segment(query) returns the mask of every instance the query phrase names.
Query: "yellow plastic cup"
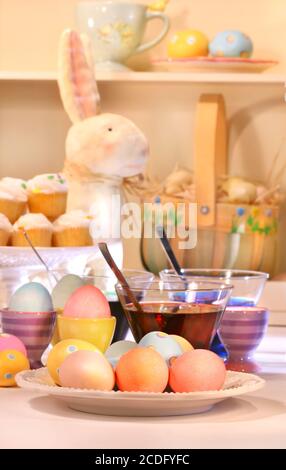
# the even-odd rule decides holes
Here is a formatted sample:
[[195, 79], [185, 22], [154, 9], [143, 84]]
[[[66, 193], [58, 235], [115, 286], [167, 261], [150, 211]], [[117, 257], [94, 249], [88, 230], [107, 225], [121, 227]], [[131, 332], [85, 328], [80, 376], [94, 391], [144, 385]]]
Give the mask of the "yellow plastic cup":
[[56, 320], [54, 329], [53, 336], [51, 340], [51, 344], [54, 346], [55, 345], [59, 342], [60, 342], [60, 338], [58, 328], [58, 319], [61, 314], [62, 316], [63, 310], [64, 309], [57, 309], [56, 312]]
[[90, 318], [80, 318], [66, 317], [62, 315], [58, 315], [57, 322], [58, 333], [60, 340], [68, 339], [72, 338], [84, 340], [96, 346], [100, 351], [104, 353], [111, 343], [114, 334], [116, 323], [116, 317], [100, 318], [96, 319]]

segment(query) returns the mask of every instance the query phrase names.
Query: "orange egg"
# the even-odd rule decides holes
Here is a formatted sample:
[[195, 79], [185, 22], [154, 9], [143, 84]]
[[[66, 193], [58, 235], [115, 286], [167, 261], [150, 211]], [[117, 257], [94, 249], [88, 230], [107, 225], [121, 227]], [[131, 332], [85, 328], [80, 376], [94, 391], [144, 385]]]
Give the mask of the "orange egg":
[[151, 348], [138, 347], [129, 351], [121, 357], [116, 367], [116, 380], [118, 387], [121, 391], [163, 392], [167, 386], [169, 373], [166, 363], [160, 354]]
[[170, 368], [170, 372], [169, 385], [174, 392], [186, 392], [216, 390], [220, 390], [223, 386], [226, 375], [226, 369], [223, 360], [219, 358], [216, 354], [210, 351], [197, 349], [197, 350], [188, 351], [173, 361]]
[[92, 351], [80, 350], [66, 357], [59, 369], [59, 373], [60, 381], [62, 386], [83, 389], [90, 389], [106, 391], [111, 391], [115, 384], [115, 376], [112, 367], [104, 356], [100, 352]]

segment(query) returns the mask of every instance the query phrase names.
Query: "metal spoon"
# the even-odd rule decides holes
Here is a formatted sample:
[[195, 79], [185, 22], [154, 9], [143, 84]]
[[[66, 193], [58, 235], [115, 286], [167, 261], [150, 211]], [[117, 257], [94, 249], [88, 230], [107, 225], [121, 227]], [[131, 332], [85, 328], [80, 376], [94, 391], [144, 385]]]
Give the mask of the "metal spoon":
[[136, 298], [132, 292], [125, 277], [116, 264], [110, 252], [106, 243], [102, 242], [100, 242], [99, 244], [98, 242], [98, 247], [106, 261], [118, 280], [126, 290], [128, 295], [136, 309], [138, 313], [144, 313], [139, 302], [138, 302]]
[[23, 228], [22, 230], [23, 234], [26, 240], [33, 251], [39, 260], [45, 268], [49, 276], [52, 276], [55, 281], [58, 282], [58, 280], [54, 273], [52, 272], [37, 250], [34, 246], [30, 238], [27, 233]]
[[171, 265], [175, 272], [181, 280], [187, 283], [187, 281], [186, 277], [182, 274], [182, 270], [178, 261], [172, 249], [169, 241], [163, 226], [157, 226], [156, 229], [158, 235], [160, 239], [161, 244], [166, 255]]

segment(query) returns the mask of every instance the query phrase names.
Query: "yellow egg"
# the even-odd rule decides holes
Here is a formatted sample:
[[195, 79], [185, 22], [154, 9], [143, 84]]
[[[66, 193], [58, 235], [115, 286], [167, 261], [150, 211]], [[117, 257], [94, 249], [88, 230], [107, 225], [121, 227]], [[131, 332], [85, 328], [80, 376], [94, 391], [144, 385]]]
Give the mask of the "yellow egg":
[[185, 352], [186, 352], [194, 349], [190, 342], [184, 338], [180, 336], [176, 335], [170, 335], [181, 347], [184, 353]]
[[56, 384], [61, 385], [58, 372], [61, 365], [67, 356], [79, 350], [96, 351], [100, 352], [94, 345], [88, 342], [82, 340], [74, 339], [67, 339], [62, 341], [61, 341], [55, 345], [49, 354], [47, 362], [47, 366], [49, 373]]
[[10, 387], [16, 385], [15, 376], [18, 372], [25, 370], [30, 369], [30, 365], [28, 360], [26, 356], [22, 353], [18, 351], [13, 349], [8, 349], [10, 350], [5, 350], [0, 352], [0, 387]]
[[208, 56], [208, 49], [209, 41], [205, 34], [199, 31], [193, 30], [184, 30], [176, 33], [172, 36], [168, 45], [168, 56], [171, 58], [186, 58], [198, 56]]

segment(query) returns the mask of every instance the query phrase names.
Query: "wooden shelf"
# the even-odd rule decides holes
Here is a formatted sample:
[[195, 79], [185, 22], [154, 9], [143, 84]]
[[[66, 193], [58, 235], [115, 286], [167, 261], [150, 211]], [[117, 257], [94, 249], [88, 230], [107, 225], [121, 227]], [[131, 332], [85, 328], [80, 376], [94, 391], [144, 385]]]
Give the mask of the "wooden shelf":
[[[106, 72], [97, 74], [98, 82], [115, 82], [154, 83], [158, 82], [163, 83], [214, 83], [235, 84], [280, 85], [285, 86], [286, 80], [286, 75], [265, 73], [202, 73], [180, 72]], [[0, 71], [0, 81], [56, 81], [58, 74], [54, 71], [41, 72], [33, 71], [29, 72], [5, 71]]]

